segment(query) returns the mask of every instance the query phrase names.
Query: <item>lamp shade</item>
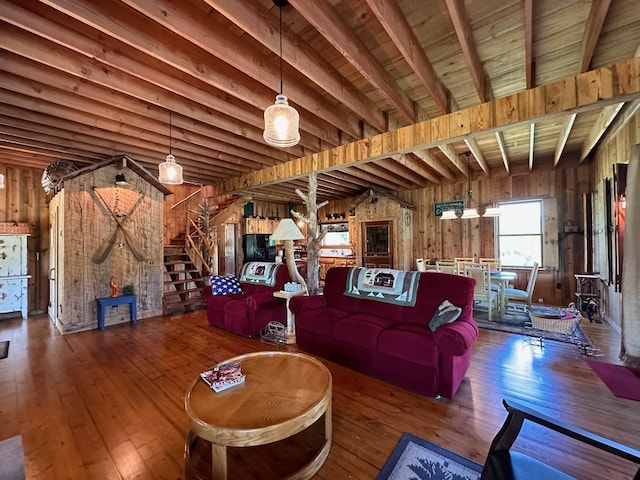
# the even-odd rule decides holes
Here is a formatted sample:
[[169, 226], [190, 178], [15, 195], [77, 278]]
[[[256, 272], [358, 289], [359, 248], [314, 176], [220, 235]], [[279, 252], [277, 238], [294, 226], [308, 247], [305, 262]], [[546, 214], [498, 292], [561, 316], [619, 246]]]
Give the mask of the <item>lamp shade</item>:
[[115, 184], [118, 185], [128, 185], [128, 183], [126, 180], [124, 173], [117, 173], [115, 177]]
[[263, 137], [266, 143], [275, 147], [291, 147], [297, 145], [300, 140], [299, 127], [299, 114], [293, 107], [288, 104], [287, 96], [281, 94], [277, 94], [275, 104], [271, 105], [265, 109], [264, 114], [265, 127]]
[[484, 212], [483, 217], [497, 217], [501, 215], [501, 213], [499, 207], [487, 207]]
[[305, 238], [300, 230], [292, 219], [287, 218], [281, 220], [278, 225], [272, 235], [271, 233], [270, 239], [275, 240], [279, 240], [283, 241], [290, 240], [300, 240]]
[[175, 157], [171, 154], [166, 155], [166, 161], [160, 164], [159, 165], [159, 181], [164, 184], [175, 185], [179, 185], [183, 183], [183, 167], [175, 162]]
[[456, 215], [455, 210], [446, 210], [442, 212], [441, 216], [441, 220], [447, 220], [459, 218]]
[[476, 208], [467, 208], [469, 209], [464, 209], [463, 214], [461, 217], [463, 219], [468, 219], [479, 218], [480, 216]]

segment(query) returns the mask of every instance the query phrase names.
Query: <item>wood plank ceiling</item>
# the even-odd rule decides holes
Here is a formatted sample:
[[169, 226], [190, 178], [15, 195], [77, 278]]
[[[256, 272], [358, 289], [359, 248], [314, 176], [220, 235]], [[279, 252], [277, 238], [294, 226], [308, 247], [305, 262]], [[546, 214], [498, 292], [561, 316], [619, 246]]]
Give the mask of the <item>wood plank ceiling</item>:
[[[634, 57], [640, 45], [640, 9], [636, 0], [293, 0], [282, 9], [284, 92], [300, 114], [301, 143], [285, 150], [268, 147], [262, 138], [263, 110], [273, 102], [280, 85], [279, 54], [279, 10], [271, 0], [0, 0], [0, 165], [45, 168], [61, 158], [83, 167], [126, 153], [154, 174], [170, 149], [185, 171], [185, 181], [219, 186], [230, 179], [384, 132], [450, 113]], [[376, 160], [328, 169], [319, 175], [319, 200], [358, 194], [370, 187], [397, 191], [451, 183], [465, 178], [518, 173], [585, 160], [609, 124], [638, 105], [633, 101], [538, 119]], [[264, 185], [244, 185], [242, 192], [264, 200], [298, 201], [293, 189], [306, 187], [306, 179], [286, 176]], [[471, 151], [469, 170], [463, 153]]]

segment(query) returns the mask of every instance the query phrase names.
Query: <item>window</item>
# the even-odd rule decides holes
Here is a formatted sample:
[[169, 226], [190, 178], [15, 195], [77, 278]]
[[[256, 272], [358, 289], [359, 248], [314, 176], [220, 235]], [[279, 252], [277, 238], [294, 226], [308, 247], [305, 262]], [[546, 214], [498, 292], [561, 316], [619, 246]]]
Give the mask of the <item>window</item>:
[[535, 261], [542, 266], [542, 201], [526, 201], [524, 202], [503, 203], [499, 204], [501, 215], [498, 222], [498, 245], [501, 265], [531, 267]]

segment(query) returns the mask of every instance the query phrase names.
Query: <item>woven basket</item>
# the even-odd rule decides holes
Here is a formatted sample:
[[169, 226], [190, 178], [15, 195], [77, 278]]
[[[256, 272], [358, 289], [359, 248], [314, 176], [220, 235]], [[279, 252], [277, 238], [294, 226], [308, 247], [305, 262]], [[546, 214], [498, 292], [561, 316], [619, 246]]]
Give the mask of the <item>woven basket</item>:
[[536, 329], [566, 334], [571, 332], [580, 320], [579, 316], [571, 318], [549, 318], [537, 316], [531, 313], [530, 316], [532, 327]]

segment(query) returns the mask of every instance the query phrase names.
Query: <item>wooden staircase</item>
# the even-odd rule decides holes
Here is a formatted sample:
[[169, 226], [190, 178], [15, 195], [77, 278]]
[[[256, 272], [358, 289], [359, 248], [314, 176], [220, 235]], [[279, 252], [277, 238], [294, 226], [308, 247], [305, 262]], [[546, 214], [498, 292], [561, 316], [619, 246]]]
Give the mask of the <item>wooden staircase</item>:
[[205, 284], [205, 280], [200, 270], [195, 264], [193, 260], [185, 248], [184, 243], [176, 244], [164, 245], [164, 288], [162, 300], [163, 315], [168, 315], [177, 308], [179, 308], [184, 311], [192, 311], [197, 307], [203, 305], [202, 289]]

